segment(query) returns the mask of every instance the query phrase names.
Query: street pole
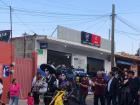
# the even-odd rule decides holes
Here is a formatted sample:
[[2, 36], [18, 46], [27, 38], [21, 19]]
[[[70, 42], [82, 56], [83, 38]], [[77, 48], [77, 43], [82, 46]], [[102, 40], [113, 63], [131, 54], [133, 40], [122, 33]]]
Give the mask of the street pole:
[[13, 7], [9, 6], [10, 10], [10, 30], [11, 42], [11, 65], [13, 62], [13, 53], [12, 40], [13, 36], [12, 35], [12, 8]]
[[111, 33], [109, 28], [109, 35], [108, 40], [110, 40]]
[[114, 36], [115, 22], [115, 5], [113, 3], [112, 8], [112, 27], [111, 40], [111, 68], [114, 67], [114, 58], [115, 60], [114, 52], [114, 48], [115, 50], [114, 45]]
[[26, 33], [24, 33], [24, 54], [23, 56], [25, 59], [26, 55]]

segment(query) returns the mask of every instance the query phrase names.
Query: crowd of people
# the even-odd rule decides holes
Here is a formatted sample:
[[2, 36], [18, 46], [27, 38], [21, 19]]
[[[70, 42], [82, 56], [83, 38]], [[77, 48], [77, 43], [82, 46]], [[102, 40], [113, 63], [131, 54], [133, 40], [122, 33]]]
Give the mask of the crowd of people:
[[[38, 72], [36, 76], [34, 77], [32, 85], [32, 91], [34, 99], [34, 103], [36, 105], [38, 105], [40, 100], [39, 98], [41, 94], [44, 98], [44, 101], [45, 105], [49, 105], [51, 102], [53, 98], [56, 91], [59, 90], [66, 90], [68, 94], [67, 96], [71, 96], [75, 95], [75, 104], [76, 105], [86, 105], [86, 98], [88, 94], [89, 88], [90, 87], [91, 87], [94, 94], [94, 101], [93, 105], [135, 105], [139, 105], [140, 89], [140, 79], [137, 77], [135, 77], [134, 72], [130, 70], [123, 70], [120, 72], [118, 68], [113, 68], [111, 72], [108, 75], [106, 74], [102, 71], [98, 71], [96, 77], [90, 77], [87, 75], [80, 76], [76, 76], [74, 80], [68, 80], [67, 75], [61, 72], [57, 73], [56, 72], [52, 66], [48, 65], [44, 66], [41, 67], [44, 72], [45, 72], [45, 76], [43, 76]], [[63, 105], [72, 105], [67, 101], [63, 100], [65, 104]], [[68, 98], [67, 100], [71, 97], [66, 97]], [[33, 104], [29, 104], [29, 105], [33, 105]], [[77, 98], [78, 101], [76, 101]]]
[[[68, 78], [67, 74], [66, 73], [61, 71], [63, 67], [64, 70], [64, 66], [56, 70], [54, 66], [46, 64], [42, 64], [40, 67], [40, 71], [37, 72], [32, 81], [32, 86], [31, 90], [28, 95], [27, 100], [27, 105], [39, 105], [41, 97], [43, 100], [45, 105], [87, 105], [86, 103], [86, 99], [88, 95], [89, 89], [90, 87], [93, 93], [93, 105], [140, 105], [140, 78], [135, 76], [135, 73], [131, 70], [123, 69], [125, 70], [120, 70], [119, 68], [115, 67], [107, 74], [102, 71], [98, 71], [96, 77], [93, 77], [86, 74], [81, 76], [76, 74], [74, 78]], [[9, 92], [9, 99], [10, 97], [9, 105], [18, 105], [18, 102], [20, 94], [20, 86], [17, 82], [16, 79], [13, 79], [10, 85]], [[0, 98], [1, 100], [3, 85], [2, 80], [0, 80]]]

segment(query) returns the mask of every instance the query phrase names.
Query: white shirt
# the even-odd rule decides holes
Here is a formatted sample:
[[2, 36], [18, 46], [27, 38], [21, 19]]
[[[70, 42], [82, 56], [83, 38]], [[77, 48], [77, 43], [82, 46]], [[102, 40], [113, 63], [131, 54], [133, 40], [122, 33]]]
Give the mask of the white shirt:
[[109, 93], [110, 90], [110, 87], [113, 79], [114, 77], [110, 79], [108, 83], [108, 89], [107, 87]]
[[4, 93], [3, 92], [3, 86], [0, 82], [0, 94]]

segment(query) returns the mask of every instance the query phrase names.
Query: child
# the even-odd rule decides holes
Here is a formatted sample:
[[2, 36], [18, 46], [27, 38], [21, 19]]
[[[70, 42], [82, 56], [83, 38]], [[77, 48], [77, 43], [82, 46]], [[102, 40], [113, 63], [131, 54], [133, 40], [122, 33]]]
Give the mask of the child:
[[30, 105], [34, 105], [34, 98], [32, 93], [30, 92], [28, 93], [27, 104]]

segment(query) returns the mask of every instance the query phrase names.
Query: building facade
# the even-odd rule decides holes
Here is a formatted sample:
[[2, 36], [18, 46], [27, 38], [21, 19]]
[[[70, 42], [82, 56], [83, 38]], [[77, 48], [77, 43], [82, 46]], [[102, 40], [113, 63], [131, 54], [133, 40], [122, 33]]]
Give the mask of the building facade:
[[36, 35], [31, 36], [27, 35], [27, 36], [16, 38], [13, 39], [13, 43], [15, 47], [15, 50], [16, 56], [25, 57], [31, 57], [31, 53], [34, 51], [37, 51], [38, 53], [38, 66], [43, 63], [48, 63], [53, 62], [57, 66], [61, 64], [63, 64], [69, 67], [70, 66], [74, 66], [74, 68], [80, 68], [85, 70], [85, 72], [92, 73], [92, 72], [96, 72], [99, 70], [104, 70], [108, 73], [111, 69], [110, 55], [111, 53], [111, 43], [110, 41], [100, 37], [100, 36], [93, 34], [88, 33], [75, 30], [60, 26], [58, 26], [57, 29], [57, 38], [53, 38], [44, 36], [40, 36]]

